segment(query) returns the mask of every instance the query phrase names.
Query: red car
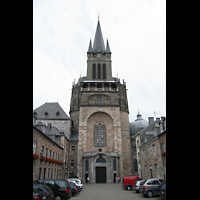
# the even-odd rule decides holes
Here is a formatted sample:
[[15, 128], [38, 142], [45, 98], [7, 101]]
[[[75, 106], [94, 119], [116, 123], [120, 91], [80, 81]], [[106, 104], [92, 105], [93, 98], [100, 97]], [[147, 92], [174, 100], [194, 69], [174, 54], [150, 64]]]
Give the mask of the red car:
[[132, 189], [135, 182], [143, 179], [139, 178], [141, 177], [135, 176], [126, 176], [128, 177], [123, 177], [122, 182], [122, 183], [123, 188], [127, 188], [125, 189], [128, 190]]

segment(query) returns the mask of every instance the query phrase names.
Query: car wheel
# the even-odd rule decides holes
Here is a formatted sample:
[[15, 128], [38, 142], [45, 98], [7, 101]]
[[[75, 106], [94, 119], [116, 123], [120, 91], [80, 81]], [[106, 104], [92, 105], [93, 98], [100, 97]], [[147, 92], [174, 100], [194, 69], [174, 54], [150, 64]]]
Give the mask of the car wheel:
[[151, 198], [153, 195], [152, 191], [148, 191], [147, 194], [147, 196]]
[[60, 196], [56, 196], [55, 199], [56, 200], [61, 200], [61, 197]]
[[130, 184], [129, 186], [126, 187], [127, 190], [130, 190], [131, 188]]

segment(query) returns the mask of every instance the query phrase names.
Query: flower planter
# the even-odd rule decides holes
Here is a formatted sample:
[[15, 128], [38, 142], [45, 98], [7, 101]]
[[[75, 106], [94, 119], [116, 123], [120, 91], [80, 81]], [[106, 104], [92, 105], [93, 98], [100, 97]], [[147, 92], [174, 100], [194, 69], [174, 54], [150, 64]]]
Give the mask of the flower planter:
[[33, 155], [33, 158], [34, 160], [39, 158], [39, 154], [38, 156], [35, 152]]
[[46, 158], [46, 162], [50, 162], [51, 159], [47, 157]]
[[162, 156], [166, 154], [166, 152], [164, 150], [161, 154]]
[[41, 159], [41, 161], [48, 161], [46, 159], [48, 158], [44, 156], [42, 156]]
[[54, 161], [54, 159], [50, 159], [49, 162], [49, 163], [53, 163]]

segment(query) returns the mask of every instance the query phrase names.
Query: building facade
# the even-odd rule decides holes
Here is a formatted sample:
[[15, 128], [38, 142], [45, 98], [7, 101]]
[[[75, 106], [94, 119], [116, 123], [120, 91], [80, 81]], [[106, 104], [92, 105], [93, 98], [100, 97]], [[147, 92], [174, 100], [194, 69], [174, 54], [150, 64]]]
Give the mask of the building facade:
[[33, 181], [40, 179], [47, 178], [56, 178], [60, 179], [64, 178], [63, 163], [63, 147], [58, 144], [58, 143], [54, 141], [48, 136], [40, 130], [35, 126], [33, 124]]
[[155, 122], [153, 117], [149, 117], [149, 126], [146, 127], [137, 133], [135, 137], [136, 139], [137, 156], [138, 160], [138, 171], [139, 175], [142, 179], [159, 178], [166, 178], [166, 158], [162, 158], [165, 156], [166, 152], [166, 126], [163, 125], [166, 124], [166, 117], [156, 118]]
[[68, 157], [70, 149], [69, 146], [70, 146], [69, 142], [71, 135], [71, 131], [72, 121], [67, 115], [59, 104], [59, 103], [55, 102], [51, 102], [51, 103], [46, 102], [46, 103], [33, 110], [33, 114], [36, 119], [36, 127], [50, 137], [55, 142], [63, 147], [63, 159], [62, 157], [64, 172], [64, 178], [68, 178], [69, 176], [68, 168], [70, 167], [70, 163], [68, 162], [69, 158]]
[[72, 156], [77, 157], [77, 163], [74, 163], [74, 169], [77, 169], [77, 176], [85, 182], [88, 175], [91, 183], [96, 183], [100, 182], [109, 183], [113, 183], [116, 176], [126, 176], [131, 175], [131, 171], [132, 167], [131, 162], [130, 132], [129, 119], [129, 113], [126, 86], [126, 82], [120, 83], [119, 79], [112, 76], [111, 53], [108, 41], [105, 49], [103, 37], [99, 20], [98, 20], [93, 47], [90, 39], [90, 41], [87, 53], [87, 77], [80, 77], [77, 83], [73, 82], [70, 109], [70, 117], [73, 121], [72, 134], [71, 139], [75, 140], [72, 146], [76, 146], [73, 154], [71, 151]]
[[[142, 116], [138, 110], [138, 112], [137, 117], [135, 121], [130, 122], [130, 132], [131, 146], [131, 150], [132, 168], [132, 175], [136, 176], [140, 176], [141, 178], [141, 173], [138, 172], [138, 166], [140, 170], [140, 163], [138, 163], [138, 159], [137, 157], [139, 150], [139, 140], [140, 142], [139, 135], [137, 133], [149, 125], [149, 123], [145, 120], [142, 117]], [[137, 143], [138, 149], [136, 146], [136, 141]]]

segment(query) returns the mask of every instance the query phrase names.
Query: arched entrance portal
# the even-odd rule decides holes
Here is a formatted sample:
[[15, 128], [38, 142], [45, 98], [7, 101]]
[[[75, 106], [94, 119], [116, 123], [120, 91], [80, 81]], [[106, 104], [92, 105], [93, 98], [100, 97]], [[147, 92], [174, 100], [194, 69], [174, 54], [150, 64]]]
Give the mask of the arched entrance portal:
[[106, 177], [106, 167], [104, 166], [98, 166], [101, 165], [105, 165], [102, 163], [106, 163], [106, 160], [103, 158], [101, 157], [97, 159], [96, 162], [96, 183], [106, 183], [107, 178]]
[[113, 183], [115, 182], [113, 178], [115, 176], [120, 176], [119, 171], [119, 165], [118, 167], [119, 159], [119, 155], [115, 152], [85, 152], [82, 158], [83, 158], [83, 176], [86, 178], [82, 180], [84, 184], [87, 176], [89, 176], [90, 180], [90, 183]]

